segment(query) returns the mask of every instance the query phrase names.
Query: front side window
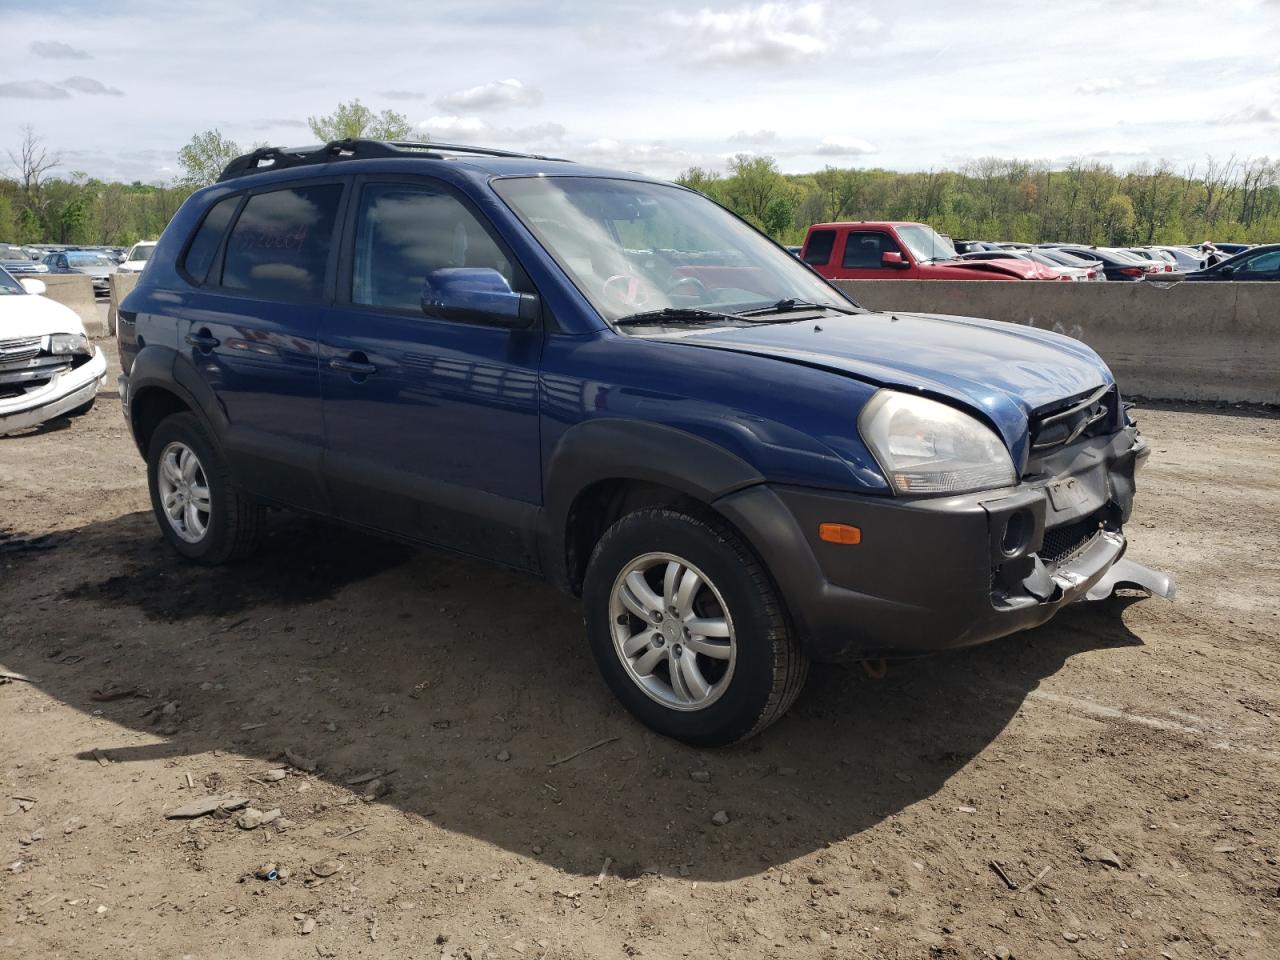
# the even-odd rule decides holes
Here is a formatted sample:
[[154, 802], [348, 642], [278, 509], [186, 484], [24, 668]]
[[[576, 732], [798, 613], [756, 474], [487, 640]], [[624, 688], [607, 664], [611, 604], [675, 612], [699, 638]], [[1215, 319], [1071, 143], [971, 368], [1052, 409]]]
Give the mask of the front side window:
[[885, 252], [901, 253], [900, 248], [888, 234], [877, 231], [850, 231], [847, 236], [842, 262], [843, 267], [859, 269], [879, 269], [883, 266], [882, 257]]
[[657, 183], [594, 177], [529, 177], [496, 180], [493, 187], [605, 320], [613, 321], [642, 312], [672, 308], [690, 308], [726, 313], [763, 308], [789, 298], [848, 309], [850, 304], [795, 257], [710, 200], [694, 191]]
[[424, 287], [429, 273], [439, 269], [488, 267], [496, 270], [514, 286], [514, 269], [488, 232], [461, 202], [447, 192], [423, 186], [371, 183], [363, 188], [356, 216], [356, 233], [351, 295], [352, 303], [420, 312]]
[[323, 295], [324, 281], [342, 189], [341, 184], [324, 184], [276, 190], [251, 196], [233, 228], [227, 244], [221, 283], [226, 288], [243, 291], [264, 299], [317, 300]]
[[220, 201], [209, 210], [191, 242], [185, 256], [183, 266], [189, 277], [199, 283], [203, 283], [206, 279], [226, 229], [241, 199], [241, 195], [233, 195]]
[[7, 271], [0, 267], [0, 295], [24, 294], [26, 290]]

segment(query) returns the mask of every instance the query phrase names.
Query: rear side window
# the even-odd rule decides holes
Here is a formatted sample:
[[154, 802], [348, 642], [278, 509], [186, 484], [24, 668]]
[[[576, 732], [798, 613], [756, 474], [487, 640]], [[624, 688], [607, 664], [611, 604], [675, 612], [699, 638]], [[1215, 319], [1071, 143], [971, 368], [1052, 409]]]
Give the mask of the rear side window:
[[901, 252], [895, 241], [888, 234], [872, 231], [856, 231], [848, 233], [842, 262], [844, 268], [882, 268], [882, 255], [886, 252]]
[[829, 230], [820, 230], [811, 232], [803, 254], [803, 261], [812, 265], [825, 265], [830, 261], [835, 239], [835, 231]]
[[341, 184], [323, 184], [276, 190], [251, 196], [231, 232], [224, 259], [222, 286], [243, 291], [264, 299], [313, 300], [321, 298], [337, 213], [342, 194]]
[[[190, 278], [198, 283], [204, 283], [228, 224], [241, 198], [236, 194], [220, 201], [209, 210], [189, 245], [182, 267]], [[148, 259], [153, 248], [135, 248], [133, 255], [141, 259]]]

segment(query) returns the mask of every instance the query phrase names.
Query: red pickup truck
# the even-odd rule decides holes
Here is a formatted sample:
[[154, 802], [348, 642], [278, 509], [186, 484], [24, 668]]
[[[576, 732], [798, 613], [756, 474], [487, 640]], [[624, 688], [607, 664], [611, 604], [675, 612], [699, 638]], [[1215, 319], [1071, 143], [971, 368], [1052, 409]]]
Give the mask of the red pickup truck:
[[885, 279], [1064, 280], [1068, 278], [1038, 263], [1022, 259], [959, 260], [951, 241], [922, 223], [858, 221], [816, 224], [809, 228], [801, 254], [802, 260], [827, 279]]

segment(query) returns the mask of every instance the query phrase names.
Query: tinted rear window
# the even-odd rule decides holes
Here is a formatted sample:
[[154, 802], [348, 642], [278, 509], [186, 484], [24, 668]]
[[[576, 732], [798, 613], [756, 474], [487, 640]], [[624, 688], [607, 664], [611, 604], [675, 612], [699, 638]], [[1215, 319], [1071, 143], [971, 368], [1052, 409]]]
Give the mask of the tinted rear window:
[[236, 195], [222, 199], [210, 209], [190, 244], [184, 259], [183, 267], [189, 277], [199, 283], [203, 283], [206, 279], [225, 230], [240, 200], [240, 196]]
[[251, 196], [231, 232], [224, 260], [221, 285], [267, 299], [314, 300], [322, 296], [325, 275], [342, 188], [338, 183], [282, 189]]
[[825, 265], [829, 262], [834, 244], [835, 232], [830, 230], [820, 230], [811, 233], [803, 255], [804, 262], [814, 265]]

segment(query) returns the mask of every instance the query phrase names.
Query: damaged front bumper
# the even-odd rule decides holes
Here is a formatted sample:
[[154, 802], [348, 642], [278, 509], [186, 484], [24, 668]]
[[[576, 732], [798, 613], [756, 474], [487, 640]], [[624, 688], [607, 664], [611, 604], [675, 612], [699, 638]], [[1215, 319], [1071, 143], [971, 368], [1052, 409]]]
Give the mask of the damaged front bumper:
[[[102, 350], [94, 346], [92, 356], [78, 365], [70, 365], [54, 373], [44, 382], [35, 382], [23, 391], [9, 397], [0, 392], [0, 436], [32, 427], [76, 409], [93, 400], [106, 375], [107, 362]], [[0, 388], [6, 386], [4, 377], [0, 375]]]
[[[753, 486], [720, 499], [715, 506], [747, 535], [770, 568], [815, 660], [840, 660], [911, 655], [981, 643], [1046, 622], [1067, 603], [1110, 594], [1117, 586], [1137, 585], [1171, 597], [1172, 584], [1160, 575], [1122, 559], [1127, 544], [1122, 530], [1132, 508], [1135, 473], [1150, 449], [1131, 425], [1107, 436], [1082, 440], [1039, 459], [1015, 488], [939, 498], [869, 497], [770, 485]], [[826, 543], [817, 534], [824, 522], [858, 526], [862, 537], [857, 545]]]

